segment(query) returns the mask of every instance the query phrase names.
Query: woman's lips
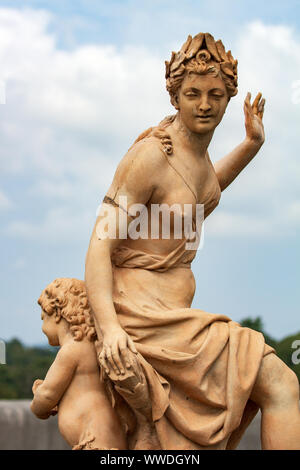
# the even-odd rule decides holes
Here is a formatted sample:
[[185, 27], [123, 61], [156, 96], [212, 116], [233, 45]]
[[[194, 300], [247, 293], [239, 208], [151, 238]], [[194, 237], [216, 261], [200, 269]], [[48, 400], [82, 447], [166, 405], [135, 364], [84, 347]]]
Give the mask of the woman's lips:
[[201, 119], [205, 119], [206, 120], [214, 116], [210, 115], [202, 116], [197, 115], [199, 116], [196, 116], [196, 118]]

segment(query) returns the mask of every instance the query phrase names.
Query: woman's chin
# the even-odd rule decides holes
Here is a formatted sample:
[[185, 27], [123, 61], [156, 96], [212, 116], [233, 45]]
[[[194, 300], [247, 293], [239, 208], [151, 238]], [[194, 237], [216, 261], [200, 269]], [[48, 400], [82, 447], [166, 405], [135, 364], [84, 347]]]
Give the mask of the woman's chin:
[[214, 131], [216, 126], [212, 125], [210, 124], [212, 123], [201, 123], [201, 125], [195, 126], [193, 130], [193, 132], [200, 135], [204, 135], [210, 133]]
[[192, 132], [196, 134], [206, 134], [214, 131], [218, 124], [214, 121], [210, 120], [198, 120], [195, 122], [191, 123], [191, 125], [187, 126], [191, 132]]

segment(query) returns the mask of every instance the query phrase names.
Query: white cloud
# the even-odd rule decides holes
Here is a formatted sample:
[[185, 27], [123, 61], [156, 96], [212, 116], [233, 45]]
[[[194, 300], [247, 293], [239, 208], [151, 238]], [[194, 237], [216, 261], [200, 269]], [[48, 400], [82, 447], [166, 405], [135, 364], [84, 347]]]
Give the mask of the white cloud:
[[[65, 217], [74, 212], [74, 205], [81, 215], [87, 210], [94, 213], [110, 183], [117, 164], [138, 134], [170, 112], [169, 100], [164, 88], [164, 60], [141, 47], [125, 47], [118, 51], [115, 45], [86, 45], [67, 52], [58, 48], [53, 35], [47, 29], [53, 18], [49, 13], [29, 10], [0, 9], [0, 61], [6, 66], [2, 76], [6, 80], [7, 98], [0, 121], [0, 166], [2, 174], [23, 175], [25, 181], [30, 175], [31, 181], [26, 193], [18, 196], [23, 200], [29, 197], [29, 203], [44, 203], [50, 220], [58, 199], [68, 210]], [[32, 225], [25, 218], [9, 225], [8, 232], [26, 238], [35, 237], [39, 226], [43, 234], [45, 229], [44, 222], [37, 221]], [[55, 240], [68, 240], [68, 229], [64, 223], [61, 231], [54, 236]], [[71, 216], [69, 222], [76, 223], [76, 219]], [[83, 226], [75, 228], [85, 231]]]
[[0, 210], [5, 210], [11, 208], [13, 205], [12, 201], [0, 190]]
[[42, 219], [34, 222], [24, 221], [23, 220], [15, 221], [9, 224], [6, 229], [6, 233], [12, 237], [19, 237], [30, 240], [38, 241], [42, 243], [44, 242], [48, 244], [55, 243], [62, 243], [73, 244], [78, 242], [87, 241], [92, 228], [93, 221], [95, 220], [95, 212], [89, 211], [88, 210], [84, 213], [71, 212], [67, 207], [57, 207], [49, 210]]
[[296, 235], [300, 224], [300, 201], [288, 205], [288, 207], [285, 206], [279, 207], [277, 212], [264, 215], [262, 214], [251, 213], [251, 210], [246, 213], [222, 210], [214, 214], [214, 217], [208, 219], [206, 226], [207, 234], [215, 236], [238, 237], [244, 236], [258, 239], [271, 237], [273, 239], [285, 236]]
[[[67, 242], [72, 233], [81, 239], [86, 237], [85, 217], [92, 217], [111, 180], [118, 161], [139, 133], [171, 112], [164, 81], [164, 58], [143, 47], [126, 47], [118, 48], [114, 45], [86, 45], [67, 51], [58, 48], [55, 37], [47, 28], [55, 18], [45, 11], [4, 9], [0, 10], [0, 59], [5, 68], [0, 78], [6, 79], [6, 105], [1, 107], [0, 130], [0, 167], [3, 174], [23, 175], [25, 180], [29, 174], [32, 178], [30, 186], [21, 197], [31, 205], [33, 199], [45, 208], [46, 212], [43, 218], [30, 223], [25, 217], [9, 224], [6, 232], [23, 238]], [[217, 131], [210, 151], [213, 159], [220, 158], [240, 141], [244, 136], [242, 102], [248, 88], [255, 94], [261, 88], [267, 99], [265, 119], [266, 142], [261, 152], [231, 187], [224, 192], [221, 204], [208, 223], [208, 231], [217, 236], [223, 235], [268, 236], [271, 228], [280, 226], [281, 216], [285, 212], [285, 230], [279, 233], [290, 234], [299, 224], [299, 165], [297, 135], [299, 124], [300, 106], [292, 103], [292, 83], [300, 78], [297, 74], [300, 69], [300, 41], [288, 26], [267, 26], [259, 21], [244, 27], [232, 48], [239, 61], [240, 94], [230, 104], [224, 122]], [[60, 230], [52, 229], [55, 219], [59, 220]]]
[[[244, 134], [242, 105], [247, 91], [252, 91], [252, 97], [261, 90], [266, 98], [266, 106], [264, 118], [266, 141], [260, 152], [232, 185], [223, 193], [222, 201], [217, 212], [213, 216], [214, 220], [209, 221], [208, 228], [212, 234], [219, 235], [273, 236], [276, 232], [286, 236], [294, 233], [295, 229], [300, 227], [300, 218], [298, 212], [293, 209], [300, 199], [299, 179], [300, 175], [299, 144], [299, 131], [300, 105], [294, 104], [292, 84], [300, 75], [300, 41], [292, 29], [286, 26], [268, 26], [260, 22], [254, 22], [244, 28], [234, 50], [239, 62], [239, 96], [232, 100], [224, 123], [216, 133], [217, 139], [212, 148], [212, 156], [219, 158], [233, 147]], [[226, 210], [221, 208], [226, 204]]]

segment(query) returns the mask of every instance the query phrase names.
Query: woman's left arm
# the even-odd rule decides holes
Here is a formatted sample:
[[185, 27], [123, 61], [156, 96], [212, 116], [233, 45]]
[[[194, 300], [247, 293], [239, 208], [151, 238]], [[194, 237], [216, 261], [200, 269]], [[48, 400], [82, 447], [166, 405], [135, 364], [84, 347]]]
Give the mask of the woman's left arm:
[[231, 152], [217, 162], [216, 162], [214, 166], [221, 190], [226, 189], [257, 153], [263, 144], [265, 139], [264, 128], [262, 120], [264, 111], [265, 100], [260, 92], [256, 97], [252, 105], [250, 101], [252, 95], [248, 92], [244, 104], [245, 123], [246, 133], [245, 140]]

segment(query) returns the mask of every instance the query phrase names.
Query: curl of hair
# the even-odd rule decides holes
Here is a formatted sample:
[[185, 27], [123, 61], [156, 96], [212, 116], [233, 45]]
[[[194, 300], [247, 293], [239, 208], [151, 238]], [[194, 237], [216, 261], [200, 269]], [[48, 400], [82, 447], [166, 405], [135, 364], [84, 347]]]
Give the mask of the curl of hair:
[[161, 143], [163, 151], [168, 155], [172, 155], [173, 151], [173, 146], [171, 138], [169, 134], [166, 129], [176, 118], [176, 114], [174, 115], [170, 115], [165, 117], [158, 125], [159, 126], [152, 127], [141, 133], [130, 148], [129, 150], [137, 143], [146, 138], [151, 136], [155, 137], [159, 139]]
[[90, 307], [88, 301], [84, 281], [71, 278], [57, 278], [43, 290], [38, 300], [38, 303], [45, 312], [49, 315], [57, 313], [70, 324], [70, 329], [75, 341], [81, 341], [85, 335], [91, 342], [95, 341], [97, 337], [95, 326]]

